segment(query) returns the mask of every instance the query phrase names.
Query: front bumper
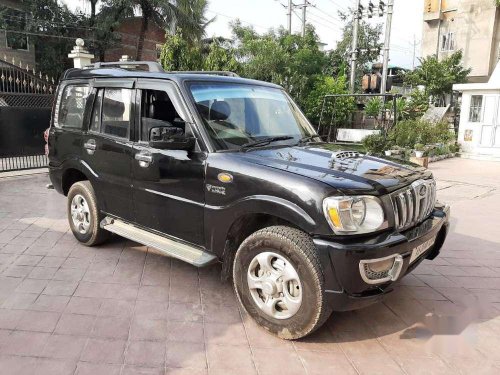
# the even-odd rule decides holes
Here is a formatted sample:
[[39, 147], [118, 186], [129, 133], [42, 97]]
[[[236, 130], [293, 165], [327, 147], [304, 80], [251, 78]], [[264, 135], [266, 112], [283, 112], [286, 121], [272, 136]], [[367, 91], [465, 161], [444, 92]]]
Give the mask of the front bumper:
[[[353, 310], [367, 306], [382, 299], [384, 295], [392, 291], [392, 285], [414, 269], [425, 259], [433, 259], [438, 255], [447, 235], [449, 224], [449, 207], [437, 204], [430, 217], [420, 224], [401, 233], [384, 233], [369, 237], [345, 237], [333, 240], [329, 239], [315, 238], [314, 242], [318, 250], [325, 273], [325, 281], [328, 300], [334, 310], [339, 311]], [[360, 271], [360, 261], [388, 257], [398, 253], [402, 258], [401, 270], [396, 280], [374, 285], [366, 282]], [[410, 259], [413, 249], [434, 238], [435, 244], [410, 264]]]

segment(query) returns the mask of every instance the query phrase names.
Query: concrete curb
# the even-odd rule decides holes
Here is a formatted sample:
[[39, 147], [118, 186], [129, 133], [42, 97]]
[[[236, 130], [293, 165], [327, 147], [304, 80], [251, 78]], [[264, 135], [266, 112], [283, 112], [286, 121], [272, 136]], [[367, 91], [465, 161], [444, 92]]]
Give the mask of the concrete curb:
[[6, 178], [10, 178], [22, 176], [26, 176], [39, 174], [43, 174], [48, 173], [48, 168], [36, 168], [38, 169], [33, 169], [23, 170], [4, 172], [0, 172], [0, 179]]

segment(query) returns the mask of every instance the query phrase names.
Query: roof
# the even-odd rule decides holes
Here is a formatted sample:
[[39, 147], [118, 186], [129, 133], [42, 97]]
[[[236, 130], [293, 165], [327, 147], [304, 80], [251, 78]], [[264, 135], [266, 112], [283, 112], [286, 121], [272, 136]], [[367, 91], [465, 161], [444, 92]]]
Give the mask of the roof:
[[475, 83], [457, 84], [453, 85], [453, 90], [462, 92], [465, 91], [479, 91], [500, 90], [500, 60], [487, 83]]
[[238, 77], [233, 77], [210, 74], [203, 74], [203, 72], [192, 73], [172, 72], [151, 72], [139, 70], [132, 70], [117, 68], [104, 67], [95, 69], [70, 69], [65, 72], [61, 80], [91, 79], [100, 78], [139, 78], [162, 79], [173, 81], [179, 84], [179, 85], [186, 81], [205, 81], [222, 82], [257, 85], [276, 88], [282, 88], [278, 85], [266, 82]]

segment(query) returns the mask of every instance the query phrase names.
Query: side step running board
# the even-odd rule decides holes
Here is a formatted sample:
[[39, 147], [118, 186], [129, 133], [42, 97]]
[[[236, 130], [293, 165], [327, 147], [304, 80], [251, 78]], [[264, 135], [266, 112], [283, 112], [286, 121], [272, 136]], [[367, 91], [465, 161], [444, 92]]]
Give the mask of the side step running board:
[[120, 220], [109, 217], [105, 217], [100, 224], [101, 228], [117, 234], [131, 240], [157, 249], [164, 254], [184, 261], [198, 267], [202, 267], [210, 264], [216, 261], [216, 256], [200, 249], [186, 244], [175, 241], [139, 228], [133, 225]]

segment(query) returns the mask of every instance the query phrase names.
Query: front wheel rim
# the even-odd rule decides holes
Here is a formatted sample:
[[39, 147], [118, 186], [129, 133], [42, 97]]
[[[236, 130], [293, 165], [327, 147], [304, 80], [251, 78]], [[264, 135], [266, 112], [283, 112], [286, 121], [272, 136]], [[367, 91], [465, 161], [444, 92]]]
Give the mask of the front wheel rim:
[[281, 255], [270, 251], [266, 251], [258, 254], [254, 257], [250, 263], [247, 274], [247, 283], [253, 300], [262, 312], [275, 319], [287, 319], [292, 317], [299, 311], [302, 301], [302, 285], [298, 274], [294, 266], [285, 258]]
[[85, 198], [82, 195], [78, 194], [73, 197], [71, 204], [71, 216], [74, 228], [81, 234], [85, 234], [89, 232], [90, 226], [90, 211], [89, 206]]

